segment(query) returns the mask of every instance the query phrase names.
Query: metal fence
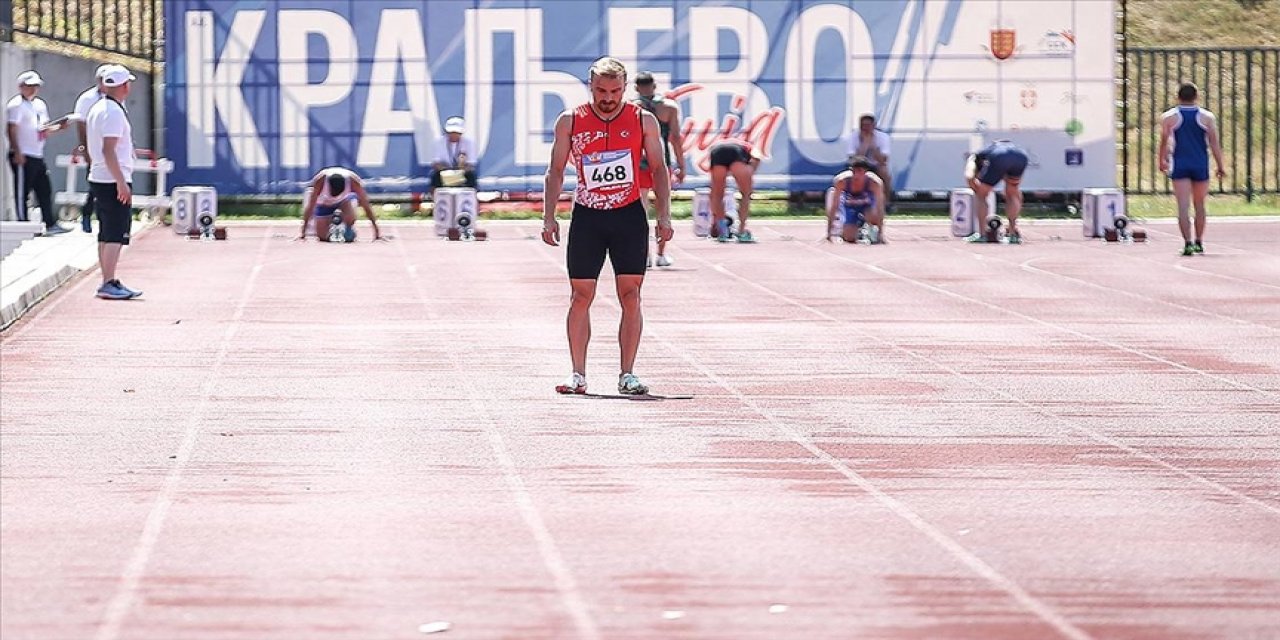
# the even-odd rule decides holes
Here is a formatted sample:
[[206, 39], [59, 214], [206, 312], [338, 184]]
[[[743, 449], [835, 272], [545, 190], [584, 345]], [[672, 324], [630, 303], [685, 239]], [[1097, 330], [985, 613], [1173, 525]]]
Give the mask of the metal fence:
[[14, 32], [154, 62], [162, 58], [164, 30], [160, 0], [11, 0], [12, 24]]
[[1122, 57], [1121, 148], [1121, 180], [1127, 192], [1140, 194], [1169, 193], [1171, 184], [1159, 171], [1158, 156], [1161, 114], [1177, 104], [1177, 89], [1182, 82], [1194, 82], [1200, 90], [1200, 105], [1216, 114], [1227, 174], [1223, 179], [1213, 178], [1212, 188], [1215, 192], [1244, 195], [1251, 200], [1257, 194], [1280, 193], [1280, 47], [1203, 48], [1126, 48]]

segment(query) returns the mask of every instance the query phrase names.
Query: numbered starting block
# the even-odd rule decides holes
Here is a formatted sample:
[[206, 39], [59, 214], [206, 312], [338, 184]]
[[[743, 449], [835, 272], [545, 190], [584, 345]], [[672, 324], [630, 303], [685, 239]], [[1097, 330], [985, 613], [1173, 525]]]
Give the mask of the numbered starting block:
[[[949, 201], [951, 228], [952, 235], [956, 237], [967, 237], [977, 232], [977, 217], [975, 209], [975, 194], [973, 190], [968, 188], [960, 188], [951, 190]], [[994, 216], [996, 212], [996, 197], [994, 190], [988, 194], [986, 201], [988, 215]]]
[[990, 216], [987, 221], [986, 227], [984, 231], [984, 236], [987, 243], [999, 243], [1005, 240], [1005, 233], [1003, 229], [1003, 220], [998, 216]]
[[1115, 217], [1110, 228], [1104, 229], [1103, 234], [1103, 239], [1107, 242], [1119, 242], [1123, 243], [1142, 242], [1146, 242], [1146, 234], [1145, 230], [1133, 228], [1129, 220], [1126, 216], [1121, 215]]
[[436, 234], [452, 240], [487, 240], [487, 232], [477, 228], [479, 205], [476, 190], [468, 187], [442, 187], [435, 190], [434, 197], [433, 214]]
[[227, 232], [225, 227], [215, 225], [216, 217], [210, 213], [202, 213], [196, 217], [195, 223], [187, 232], [187, 236], [189, 240], [199, 240], [203, 241], [222, 240], [227, 240]]
[[[694, 232], [697, 237], [707, 237], [711, 234], [713, 218], [710, 203], [710, 189], [697, 189], [694, 194], [693, 201], [693, 222]], [[726, 189], [723, 201], [726, 214], [730, 220], [736, 221], [736, 213], [737, 205], [735, 192]]]
[[487, 240], [487, 232], [483, 230], [476, 228], [472, 214], [466, 213], [460, 213], [455, 217], [453, 226], [448, 229], [447, 234], [448, 239], [452, 241], [483, 241]]
[[1106, 238], [1109, 232], [1116, 232], [1116, 221], [1120, 218], [1125, 218], [1126, 212], [1124, 194], [1120, 189], [1102, 188], [1082, 190], [1082, 201], [1081, 214], [1084, 238]]

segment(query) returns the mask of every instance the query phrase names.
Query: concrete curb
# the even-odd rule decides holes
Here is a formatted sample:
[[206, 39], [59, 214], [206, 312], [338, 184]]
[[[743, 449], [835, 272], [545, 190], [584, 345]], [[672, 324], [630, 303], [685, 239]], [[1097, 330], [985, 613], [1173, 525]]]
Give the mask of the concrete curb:
[[[0, 262], [0, 331], [6, 330], [44, 299], [80, 274], [94, 270], [98, 267], [96, 231], [86, 235], [77, 226], [74, 231], [54, 237], [37, 237], [25, 242]], [[135, 222], [130, 236], [136, 240], [155, 226]]]

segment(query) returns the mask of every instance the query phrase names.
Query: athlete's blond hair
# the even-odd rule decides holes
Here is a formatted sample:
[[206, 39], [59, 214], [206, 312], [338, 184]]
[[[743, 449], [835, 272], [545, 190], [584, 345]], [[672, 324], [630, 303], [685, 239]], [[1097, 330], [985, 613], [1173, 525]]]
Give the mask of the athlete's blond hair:
[[589, 80], [594, 80], [596, 76], [614, 78], [620, 78], [625, 82], [627, 76], [627, 72], [623, 63], [619, 60], [615, 58], [606, 56], [599, 59], [593, 63], [589, 70]]

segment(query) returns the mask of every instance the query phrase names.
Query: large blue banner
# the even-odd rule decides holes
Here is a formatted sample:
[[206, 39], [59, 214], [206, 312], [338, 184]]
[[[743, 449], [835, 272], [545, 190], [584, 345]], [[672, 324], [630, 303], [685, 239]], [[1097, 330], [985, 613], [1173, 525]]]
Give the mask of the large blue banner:
[[351, 166], [381, 191], [423, 191], [442, 124], [449, 116], [463, 116], [479, 157], [482, 189], [540, 190], [551, 143], [550, 127], [559, 111], [587, 101], [586, 69], [603, 54], [619, 57], [631, 70], [653, 71], [661, 91], [678, 100], [682, 110], [691, 185], [703, 184], [707, 147], [718, 138], [750, 139], [768, 154], [756, 178], [763, 188], [818, 189], [843, 165], [858, 116], [872, 112], [892, 138], [890, 162], [897, 189], [930, 190], [958, 186], [964, 154], [992, 137], [1012, 137], [1034, 150], [1029, 188], [1070, 189], [1114, 185], [1112, 5], [1106, 0], [605, 0], [168, 0], [165, 5], [168, 28], [165, 100], [168, 150], [178, 184], [206, 184], [228, 194], [293, 193], [322, 166]]

